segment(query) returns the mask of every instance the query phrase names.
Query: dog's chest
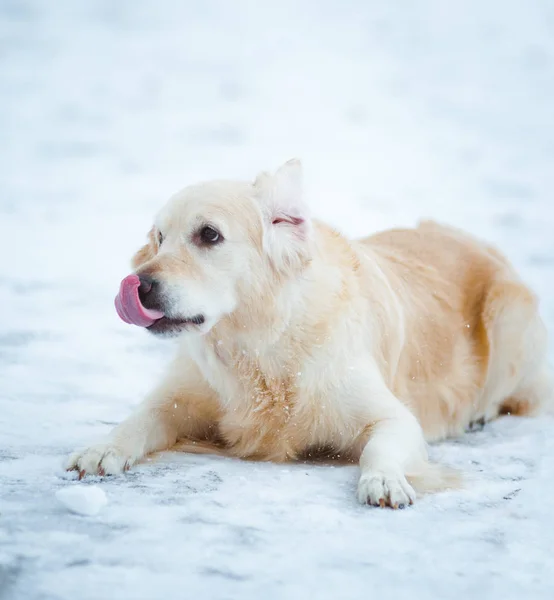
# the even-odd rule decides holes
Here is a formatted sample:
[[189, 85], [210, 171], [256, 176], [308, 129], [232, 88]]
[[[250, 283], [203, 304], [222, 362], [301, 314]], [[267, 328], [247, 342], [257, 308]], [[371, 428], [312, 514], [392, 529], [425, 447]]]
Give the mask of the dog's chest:
[[[198, 364], [208, 382], [219, 395], [223, 414], [220, 423], [220, 431], [232, 451], [238, 456], [264, 460], [283, 461], [297, 457], [310, 448], [329, 447], [339, 449], [349, 446], [365, 422], [353, 408], [352, 401], [346, 403], [341, 396], [342, 387], [326, 377], [327, 368], [318, 373], [312, 368], [275, 358], [261, 357], [255, 354], [226, 352], [224, 347], [216, 345], [214, 351], [206, 350], [198, 354]], [[348, 386], [347, 373], [339, 379]]]
[[265, 365], [254, 356], [243, 355], [235, 358], [233, 364], [228, 367], [225, 377], [235, 393], [224, 399], [225, 412], [219, 428], [233, 450], [238, 456], [281, 461], [295, 456], [298, 451], [298, 442], [293, 433], [294, 417], [299, 399], [296, 371], [292, 368], [272, 369], [272, 365]]
[[294, 429], [293, 420], [298, 400], [298, 369], [291, 364], [286, 366], [282, 360], [262, 358], [255, 352], [247, 352], [216, 343], [212, 346], [194, 347], [193, 357], [207, 381], [218, 394], [222, 410], [222, 417], [219, 424], [220, 432], [233, 452], [238, 456], [280, 461], [294, 457], [298, 452], [296, 437], [292, 433]]

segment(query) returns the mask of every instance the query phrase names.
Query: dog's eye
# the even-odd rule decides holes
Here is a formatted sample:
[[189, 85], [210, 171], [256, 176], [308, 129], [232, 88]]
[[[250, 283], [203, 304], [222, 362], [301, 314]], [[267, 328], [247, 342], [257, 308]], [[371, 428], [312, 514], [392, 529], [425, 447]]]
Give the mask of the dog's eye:
[[163, 234], [160, 232], [158, 232], [158, 245], [160, 245], [160, 247], [163, 241]]
[[202, 245], [214, 245], [222, 241], [223, 239], [222, 235], [214, 227], [210, 226], [205, 226], [200, 229], [199, 234], [199, 239]]

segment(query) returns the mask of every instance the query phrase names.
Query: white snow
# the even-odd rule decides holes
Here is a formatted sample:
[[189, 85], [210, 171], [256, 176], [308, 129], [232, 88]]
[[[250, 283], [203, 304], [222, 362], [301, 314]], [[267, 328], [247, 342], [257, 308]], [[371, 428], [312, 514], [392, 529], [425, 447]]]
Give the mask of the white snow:
[[81, 485], [80, 484], [67, 486], [56, 491], [56, 497], [62, 505], [70, 511], [77, 514], [88, 516], [92, 516], [97, 515], [108, 502], [106, 494], [103, 489], [96, 485]]
[[[543, 315], [551, 332], [554, 328], [554, 8], [551, 0], [392, 1], [358, 0], [155, 2], [98, 0], [94, 2], [6, 0], [0, 6], [0, 599], [23, 600], [198, 598], [210, 600], [408, 598], [473, 599], [554, 598], [553, 519], [554, 419], [503, 418], [479, 432], [432, 447], [432, 457], [463, 469], [473, 480], [466, 491], [430, 496], [401, 513], [360, 507], [355, 497], [357, 468], [260, 464], [168, 452], [119, 477], [78, 483], [59, 466], [69, 451], [96, 440], [127, 415], [156, 380], [173, 347], [119, 321], [112, 306], [117, 287], [161, 202], [185, 184], [212, 177], [249, 177], [297, 155], [304, 160], [308, 199], [316, 214], [352, 236], [430, 216], [463, 227], [500, 245], [541, 297]], [[59, 505], [55, 491], [94, 484], [109, 494], [110, 502], [93, 519], [72, 514]]]

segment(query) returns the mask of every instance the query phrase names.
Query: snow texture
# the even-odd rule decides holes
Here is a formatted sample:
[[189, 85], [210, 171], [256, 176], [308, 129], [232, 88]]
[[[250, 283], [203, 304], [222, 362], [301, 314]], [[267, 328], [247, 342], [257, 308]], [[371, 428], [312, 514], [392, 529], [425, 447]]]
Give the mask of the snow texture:
[[[68, 452], [98, 439], [130, 412], [158, 376], [174, 347], [118, 320], [112, 304], [120, 279], [129, 272], [129, 257], [144, 239], [155, 211], [170, 194], [188, 183], [215, 177], [248, 178], [298, 155], [305, 162], [307, 197], [316, 215], [354, 236], [428, 216], [465, 228], [501, 246], [542, 299], [541, 309], [551, 332], [554, 326], [554, 5], [551, 0], [388, 1], [360, 0], [154, 2], [99, 0], [94, 2], [1, 0], [0, 13], [0, 598], [14, 600], [203, 598], [208, 600], [409, 598], [471, 599], [554, 598], [553, 419], [504, 418], [476, 433], [432, 447], [432, 457], [463, 469], [473, 480], [465, 491], [429, 496], [405, 511], [378, 510], [357, 505], [355, 467], [262, 464], [169, 452], [117, 478], [76, 481], [60, 467]], [[55, 493], [71, 485], [98, 485], [111, 499], [96, 517], [67, 513]]]

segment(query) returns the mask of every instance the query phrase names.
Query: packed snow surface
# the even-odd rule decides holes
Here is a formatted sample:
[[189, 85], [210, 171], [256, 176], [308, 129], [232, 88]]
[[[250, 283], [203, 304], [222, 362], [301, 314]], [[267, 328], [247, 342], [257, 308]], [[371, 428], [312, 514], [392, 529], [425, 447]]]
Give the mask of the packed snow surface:
[[[296, 155], [304, 160], [307, 198], [315, 214], [353, 237], [428, 216], [469, 230], [500, 246], [541, 297], [541, 311], [552, 334], [554, 327], [554, 4], [551, 0], [465, 2], [356, 0], [156, 2], [98, 0], [94, 2], [3, 0], [0, 13], [0, 599], [16, 600], [201, 598], [209, 600], [410, 598], [469, 599], [554, 599], [554, 420], [506, 417], [460, 439], [432, 446], [432, 458], [460, 468], [472, 478], [467, 490], [426, 497], [402, 512], [360, 507], [355, 497], [356, 467], [257, 464], [206, 456], [165, 453], [119, 477], [78, 481], [61, 467], [66, 454], [101, 437], [124, 418], [154, 383], [175, 347], [119, 320], [112, 300], [161, 203], [185, 184], [211, 178], [249, 178]], [[106, 493], [111, 501], [92, 517], [71, 513], [56, 499], [56, 491], [94, 486]]]

